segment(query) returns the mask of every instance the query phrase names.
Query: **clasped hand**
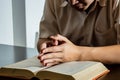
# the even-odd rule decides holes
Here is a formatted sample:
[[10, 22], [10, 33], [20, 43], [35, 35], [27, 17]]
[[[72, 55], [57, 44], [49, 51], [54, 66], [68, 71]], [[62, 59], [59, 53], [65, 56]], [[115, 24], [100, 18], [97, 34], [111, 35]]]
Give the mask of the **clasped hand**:
[[[77, 60], [80, 58], [78, 46], [75, 45], [65, 37], [62, 36], [58, 34], [59, 35], [53, 36], [52, 36], [49, 38], [53, 41], [45, 41], [45, 42], [41, 44], [40, 51], [41, 52], [38, 56], [38, 59], [39, 57], [41, 63], [45, 66], [50, 66], [58, 64], [62, 62], [76, 61]], [[52, 44], [52, 46], [50, 46], [48, 45]]]

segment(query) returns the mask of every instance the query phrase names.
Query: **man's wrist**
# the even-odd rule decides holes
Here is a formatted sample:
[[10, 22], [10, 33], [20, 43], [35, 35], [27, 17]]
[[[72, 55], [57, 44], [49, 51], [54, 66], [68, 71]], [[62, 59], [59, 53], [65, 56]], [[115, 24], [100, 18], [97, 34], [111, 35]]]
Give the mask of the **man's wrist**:
[[79, 51], [80, 49], [80, 60], [83, 61], [93, 61], [94, 59], [94, 54], [93, 53], [94, 47], [80, 47]]

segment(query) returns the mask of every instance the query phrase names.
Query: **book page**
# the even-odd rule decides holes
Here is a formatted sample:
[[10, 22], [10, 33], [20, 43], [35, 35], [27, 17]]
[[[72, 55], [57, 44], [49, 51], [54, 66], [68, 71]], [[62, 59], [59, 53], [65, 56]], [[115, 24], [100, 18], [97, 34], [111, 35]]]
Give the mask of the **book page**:
[[[85, 69], [84, 70], [73, 75], [74, 76], [76, 80], [80, 79], [81, 80], [97, 80], [97, 79], [105, 74], [106, 74], [110, 71], [101, 63], [97, 63], [97, 64], [91, 66]], [[85, 75], [84, 76], [84, 74], [85, 74]], [[82, 76], [79, 76], [80, 75]], [[86, 77], [86, 75], [87, 75], [87, 76]]]
[[35, 57], [24, 60], [10, 65], [6, 66], [3, 66], [7, 68], [12, 68], [21, 69], [29, 67], [43, 67], [39, 60], [38, 61], [37, 56], [35, 56]]
[[35, 76], [37, 72], [41, 70], [46, 68], [47, 67], [43, 67], [41, 63], [40, 65], [40, 61], [36, 58], [38, 57], [36, 55], [35, 57], [24, 60], [13, 64], [7, 66], [1, 67], [0, 71], [0, 75], [3, 76], [7, 76], [19, 78], [30, 79]]
[[47, 69], [46, 70], [59, 73], [65, 74], [72, 75], [85, 69], [89, 67], [98, 63], [98, 62], [84, 61], [74, 61], [72, 62], [64, 63], [51, 67]]

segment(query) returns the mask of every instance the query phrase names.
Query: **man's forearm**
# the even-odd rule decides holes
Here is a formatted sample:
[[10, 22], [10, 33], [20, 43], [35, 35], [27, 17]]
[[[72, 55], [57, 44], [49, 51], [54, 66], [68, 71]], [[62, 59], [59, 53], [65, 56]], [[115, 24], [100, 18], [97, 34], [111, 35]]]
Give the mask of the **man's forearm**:
[[81, 60], [85, 60], [98, 61], [108, 64], [116, 63], [120, 63], [120, 45], [115, 45], [111, 46], [99, 47], [90, 47], [92, 48], [86, 47], [86, 49], [85, 53], [82, 54], [81, 59]]

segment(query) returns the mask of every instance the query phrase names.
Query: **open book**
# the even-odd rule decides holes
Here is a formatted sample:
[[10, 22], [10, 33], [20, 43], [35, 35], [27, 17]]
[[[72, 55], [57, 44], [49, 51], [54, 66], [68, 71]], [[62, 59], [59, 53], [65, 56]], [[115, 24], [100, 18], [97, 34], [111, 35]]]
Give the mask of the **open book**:
[[100, 77], [109, 72], [109, 71], [103, 64], [99, 62], [85, 61], [76, 61], [72, 62], [62, 63], [61, 64], [50, 67], [43, 67], [40, 63], [40, 61], [36, 58], [38, 57], [32, 57], [34, 58], [30, 58], [13, 64], [6, 66], [0, 68], [0, 76], [14, 77], [17, 78], [26, 79], [30, 79], [35, 77], [41, 80], [95, 80]]

